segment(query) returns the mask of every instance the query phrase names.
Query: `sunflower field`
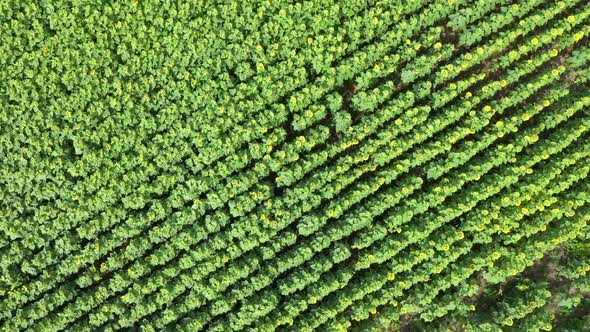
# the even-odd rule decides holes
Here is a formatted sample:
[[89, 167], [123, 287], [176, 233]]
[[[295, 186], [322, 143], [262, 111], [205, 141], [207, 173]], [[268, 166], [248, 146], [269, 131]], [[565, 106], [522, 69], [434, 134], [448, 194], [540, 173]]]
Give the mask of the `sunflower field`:
[[124, 0], [0, 0], [0, 331], [429, 331], [590, 331], [590, 2], [581, 0], [227, 0]]

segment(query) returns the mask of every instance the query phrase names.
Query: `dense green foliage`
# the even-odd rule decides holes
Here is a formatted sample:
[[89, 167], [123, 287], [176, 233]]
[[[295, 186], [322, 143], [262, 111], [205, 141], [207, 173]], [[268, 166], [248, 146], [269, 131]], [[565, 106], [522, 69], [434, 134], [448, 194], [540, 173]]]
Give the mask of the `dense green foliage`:
[[2, 0], [0, 12], [0, 331], [188, 330], [321, 331], [405, 329], [425, 331], [583, 331], [590, 326], [590, 148], [590, 3], [582, 0], [404, 0], [188, 1]]

